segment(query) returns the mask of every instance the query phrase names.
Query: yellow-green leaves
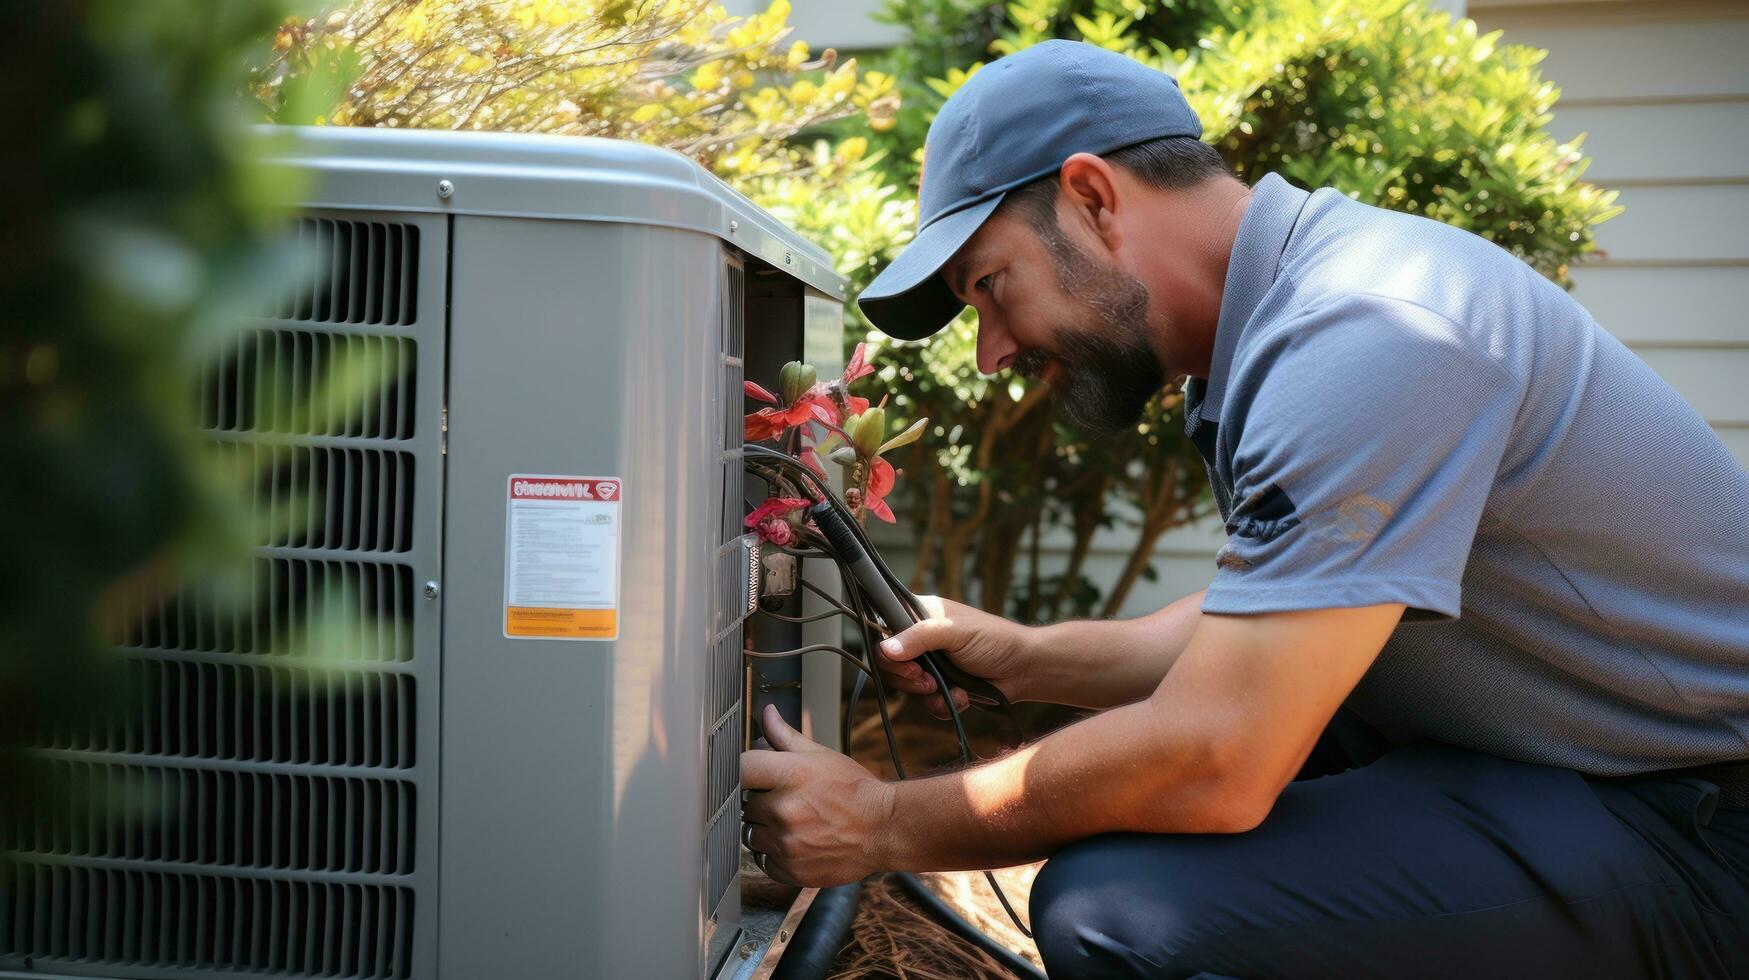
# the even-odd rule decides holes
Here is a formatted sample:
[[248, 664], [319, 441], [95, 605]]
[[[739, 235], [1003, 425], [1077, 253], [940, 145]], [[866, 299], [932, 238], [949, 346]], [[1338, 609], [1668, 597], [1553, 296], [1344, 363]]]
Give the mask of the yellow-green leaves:
[[874, 129], [890, 122], [898, 105], [893, 78], [878, 72], [859, 74], [855, 59], [840, 61], [831, 49], [814, 58], [805, 43], [788, 39], [789, 2], [775, 0], [762, 13], [732, 18], [716, 3], [682, 0], [353, 0], [326, 16], [284, 24], [275, 39], [275, 60], [258, 73], [255, 93], [277, 118], [299, 79], [349, 61], [353, 66], [343, 91], [326, 110], [309, 115], [335, 125], [516, 131], [611, 137], [664, 145], [687, 154], [731, 181], [781, 176], [808, 169], [811, 155], [787, 139], [807, 127], [864, 114]]
[[925, 418], [920, 418], [915, 421], [903, 431], [882, 443], [877, 448], [876, 453], [882, 455], [894, 449], [901, 448], [917, 441], [923, 435], [927, 428], [929, 420]]

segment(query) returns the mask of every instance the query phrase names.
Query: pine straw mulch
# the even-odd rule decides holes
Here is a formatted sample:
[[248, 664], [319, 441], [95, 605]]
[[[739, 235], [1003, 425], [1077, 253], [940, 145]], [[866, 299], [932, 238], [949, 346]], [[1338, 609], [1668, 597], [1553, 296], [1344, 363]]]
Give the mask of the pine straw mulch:
[[[865, 885], [852, 928], [851, 942], [834, 961], [831, 980], [1012, 980], [1014, 974], [966, 940], [944, 928], [911, 901], [896, 882], [879, 877]], [[1037, 965], [1041, 965], [1035, 945], [1019, 933], [995, 899], [980, 872], [922, 875], [927, 886], [984, 933]], [[1002, 870], [996, 875], [1017, 910], [1024, 910], [1030, 886], [1039, 864]]]
[[[1010, 980], [1014, 975], [985, 953], [939, 924], [911, 900], [896, 882], [878, 878], [866, 884], [853, 924], [851, 941], [834, 962], [832, 980]], [[918, 876], [946, 903], [985, 934], [1036, 965], [1042, 965], [1036, 946], [1016, 929], [980, 872], [929, 873]], [[918, 702], [899, 693], [889, 702], [898, 749], [911, 777], [958, 766], [958, 752], [951, 725], [928, 714]], [[894, 778], [878, 711], [866, 694], [851, 739], [851, 756], [885, 778]], [[1000, 754], [1012, 733], [1006, 718], [976, 710], [963, 717], [975, 757], [988, 759]], [[1010, 902], [1025, 919], [1031, 884], [1043, 862], [995, 872]], [[1032, 739], [1074, 716], [1060, 713], [1042, 715], [1032, 712], [1022, 719]]]

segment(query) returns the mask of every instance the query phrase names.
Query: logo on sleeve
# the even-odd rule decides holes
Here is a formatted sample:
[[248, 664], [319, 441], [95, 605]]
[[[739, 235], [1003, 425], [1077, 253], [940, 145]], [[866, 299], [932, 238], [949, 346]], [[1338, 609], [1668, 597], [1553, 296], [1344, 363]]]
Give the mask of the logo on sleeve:
[[1229, 535], [1261, 543], [1269, 542], [1301, 523], [1294, 502], [1278, 484], [1271, 484], [1245, 498], [1235, 509], [1225, 528]]

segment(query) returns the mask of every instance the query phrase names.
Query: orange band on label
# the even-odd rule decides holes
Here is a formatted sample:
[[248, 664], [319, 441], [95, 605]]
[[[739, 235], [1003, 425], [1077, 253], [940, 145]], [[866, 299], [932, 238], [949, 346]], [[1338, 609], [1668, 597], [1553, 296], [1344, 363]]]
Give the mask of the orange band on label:
[[510, 636], [597, 638], [611, 638], [617, 634], [617, 611], [612, 609], [580, 609], [507, 607], [505, 633]]

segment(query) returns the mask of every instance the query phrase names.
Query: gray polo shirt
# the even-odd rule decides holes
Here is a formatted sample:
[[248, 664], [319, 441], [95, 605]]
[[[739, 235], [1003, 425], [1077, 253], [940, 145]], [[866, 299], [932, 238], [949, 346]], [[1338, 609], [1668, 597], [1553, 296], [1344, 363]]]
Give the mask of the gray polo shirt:
[[1187, 386], [1186, 431], [1203, 454], [1229, 536], [1202, 608], [1209, 613], [1243, 613], [1401, 603], [1411, 608], [1347, 704], [1394, 741], [1432, 738], [1505, 757], [1615, 775], [1749, 757], [1749, 475], [1690, 406], [1638, 358], [1601, 329], [1575, 300], [1512, 255], [1475, 235], [1427, 219], [1361, 205], [1328, 188], [1307, 195], [1273, 174], [1259, 182], [1241, 223], [1226, 279], [1210, 377]]

